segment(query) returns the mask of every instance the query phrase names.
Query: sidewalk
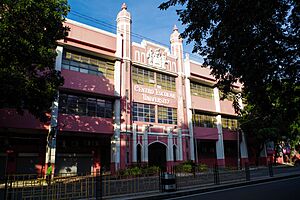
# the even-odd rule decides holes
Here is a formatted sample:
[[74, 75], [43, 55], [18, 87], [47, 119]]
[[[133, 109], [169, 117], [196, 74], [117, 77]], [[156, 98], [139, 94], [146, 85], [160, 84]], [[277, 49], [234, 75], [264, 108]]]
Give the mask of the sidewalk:
[[[298, 170], [290, 172], [276, 174], [275, 173], [273, 177], [268, 176], [268, 175], [256, 177], [251, 177], [251, 181], [242, 181], [238, 182], [230, 181], [224, 182], [219, 185], [210, 184], [202, 185], [196, 185], [192, 187], [185, 188], [181, 188], [180, 190], [173, 192], [163, 192], [155, 191], [139, 193], [123, 195], [119, 195], [106, 197], [103, 197], [103, 199], [113, 199], [111, 200], [120, 199], [125, 200], [129, 199], [140, 200], [145, 200], [150, 199], [148, 200], [160, 199], [164, 199], [171, 198], [188, 195], [207, 192], [212, 191], [230, 188], [255, 184], [268, 182], [278, 180], [289, 178], [298, 177], [300, 176], [300, 168], [298, 168]], [[277, 168], [281, 168], [283, 167], [279, 167]]]

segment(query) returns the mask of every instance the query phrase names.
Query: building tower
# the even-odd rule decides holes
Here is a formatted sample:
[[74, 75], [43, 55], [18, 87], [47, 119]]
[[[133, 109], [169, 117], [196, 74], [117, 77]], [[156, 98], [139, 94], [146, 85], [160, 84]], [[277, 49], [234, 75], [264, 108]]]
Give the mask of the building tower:
[[[183, 123], [186, 122], [184, 110], [184, 105], [185, 97], [184, 93], [185, 89], [184, 75], [183, 50], [183, 40], [180, 35], [180, 34], [176, 25], [174, 25], [173, 31], [170, 37], [171, 49], [171, 54], [175, 56], [176, 58], [178, 68], [177, 69], [178, 76], [176, 82], [177, 93], [178, 99], [178, 131], [180, 135], [183, 129], [187, 127], [187, 126], [188, 125]], [[189, 151], [189, 158], [185, 158], [193, 161], [195, 160], [194, 151], [194, 146], [193, 137], [191, 134], [189, 140], [190, 141], [186, 140], [184, 141], [189, 143], [189, 145], [183, 145], [185, 146], [189, 146], [189, 149], [186, 149], [186, 151]]]
[[[124, 167], [129, 161], [129, 147], [131, 128], [131, 123], [130, 108], [129, 103], [131, 98], [130, 91], [130, 83], [131, 61], [131, 14], [127, 11], [127, 7], [124, 2], [120, 11], [117, 16], [117, 41], [116, 56], [117, 60], [115, 64], [115, 95], [121, 98], [115, 100], [114, 111], [114, 118], [115, 122], [114, 127], [115, 130], [113, 139], [112, 140], [112, 171], [117, 170]], [[121, 156], [121, 153], [126, 154]]]

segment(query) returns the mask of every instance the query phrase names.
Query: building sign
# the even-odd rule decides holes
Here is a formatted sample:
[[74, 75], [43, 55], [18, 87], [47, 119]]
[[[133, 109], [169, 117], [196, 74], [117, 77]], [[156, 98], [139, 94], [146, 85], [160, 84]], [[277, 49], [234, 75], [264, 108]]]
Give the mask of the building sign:
[[149, 88], [143, 87], [139, 85], [135, 85], [134, 87], [134, 91], [142, 94], [142, 97], [144, 101], [152, 102], [162, 104], [169, 104], [170, 102], [170, 98], [172, 99], [176, 99], [175, 93], [164, 91], [163, 91], [159, 89], [153, 88]]

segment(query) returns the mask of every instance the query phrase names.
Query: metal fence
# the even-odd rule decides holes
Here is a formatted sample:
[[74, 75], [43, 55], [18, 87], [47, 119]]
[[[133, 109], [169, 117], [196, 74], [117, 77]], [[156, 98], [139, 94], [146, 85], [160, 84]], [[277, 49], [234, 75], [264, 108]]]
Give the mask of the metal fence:
[[[162, 172], [153, 173], [151, 174], [129, 175], [126, 176], [118, 174], [114, 175], [104, 175], [100, 172], [95, 174], [84, 174], [80, 175], [74, 174], [58, 174], [52, 179], [50, 184], [48, 184], [45, 178], [34, 175], [10, 175], [1, 180], [0, 185], [1, 194], [0, 199], [14, 199], [12, 200], [25, 199], [35, 200], [42, 199], [94, 199], [109, 198], [118, 195], [151, 192], [157, 192], [162, 191], [161, 188], [162, 184], [161, 179]], [[176, 187], [177, 190], [186, 189], [191, 189], [195, 187], [201, 187], [235, 182], [248, 181], [250, 180], [250, 176], [273, 176], [273, 170], [272, 166], [260, 170], [250, 170], [248, 166], [241, 170], [220, 168], [216, 167], [203, 169], [195, 168], [192, 170], [187, 172], [173, 168], [170, 173], [175, 175]]]
[[103, 176], [102, 179], [102, 195], [105, 196], [109, 196], [125, 194], [136, 193], [152, 191], [158, 191], [159, 189], [159, 177], [158, 173], [156, 174], [146, 174], [135, 176], [121, 176], [117, 175]]
[[48, 185], [46, 178], [28, 174], [24, 175], [10, 175], [8, 176], [0, 182], [1, 199], [11, 199], [15, 200], [22, 199], [31, 199], [35, 200], [42, 199], [92, 199], [90, 198], [100, 199], [104, 196], [109, 196], [142, 192], [159, 190], [159, 178], [158, 174], [145, 174], [137, 176], [105, 175], [99, 174], [76, 175], [74, 174], [60, 174], [54, 177]]
[[97, 176], [89, 175], [84, 175], [78, 176], [67, 174], [60, 174], [62, 175], [53, 178], [50, 183], [47, 183], [46, 179], [42, 177], [38, 177], [35, 175], [10, 175], [5, 178], [1, 185], [3, 199], [31, 199], [35, 200], [42, 199], [79, 199], [84, 198], [88, 199], [96, 196], [95, 192], [96, 180]]

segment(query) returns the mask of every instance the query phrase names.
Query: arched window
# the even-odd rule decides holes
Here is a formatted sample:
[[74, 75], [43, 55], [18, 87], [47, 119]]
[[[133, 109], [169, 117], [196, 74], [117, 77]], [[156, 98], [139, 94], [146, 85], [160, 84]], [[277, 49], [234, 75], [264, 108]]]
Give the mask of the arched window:
[[135, 60], [138, 62], [140, 62], [140, 52], [139, 51], [135, 51]]

